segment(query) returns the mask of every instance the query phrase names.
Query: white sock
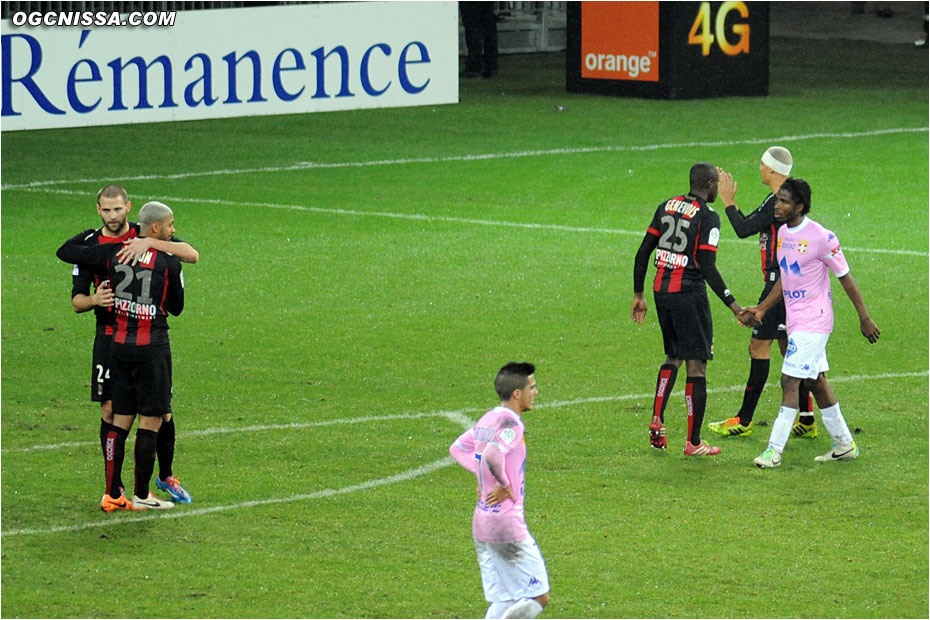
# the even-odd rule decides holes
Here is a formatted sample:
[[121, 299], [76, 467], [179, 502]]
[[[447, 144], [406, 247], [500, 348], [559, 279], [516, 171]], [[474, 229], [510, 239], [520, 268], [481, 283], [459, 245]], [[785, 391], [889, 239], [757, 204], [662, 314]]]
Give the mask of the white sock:
[[798, 409], [781, 406], [778, 416], [773, 424], [769, 442], [769, 446], [776, 450], [780, 455], [784, 450], [798, 411]]
[[853, 443], [853, 439], [847, 424], [841, 412], [839, 402], [830, 407], [821, 409], [821, 413], [824, 424], [837, 446], [848, 446]]
[[543, 611], [543, 607], [534, 599], [528, 598], [524, 598], [513, 604], [505, 613], [501, 618], [520, 618], [531, 619], [536, 617]]
[[492, 602], [487, 611], [485, 618], [487, 620], [504, 618], [505, 612], [516, 602], [512, 600], [507, 600], [509, 601], [497, 602]]

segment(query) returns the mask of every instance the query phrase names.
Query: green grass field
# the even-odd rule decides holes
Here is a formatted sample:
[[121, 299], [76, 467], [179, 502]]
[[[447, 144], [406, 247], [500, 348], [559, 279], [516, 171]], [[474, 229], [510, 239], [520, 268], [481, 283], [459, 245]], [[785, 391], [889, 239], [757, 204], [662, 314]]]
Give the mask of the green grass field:
[[[928, 617], [928, 92], [926, 55], [899, 45], [774, 39], [770, 97], [671, 102], [566, 94], [562, 54], [505, 57], [497, 80], [462, 82], [460, 105], [2, 134], [2, 616], [6, 617], [483, 617], [485, 609], [470, 534], [474, 482], [447, 458], [447, 447], [467, 423], [495, 404], [492, 376], [508, 360], [534, 361], [541, 393], [528, 422], [527, 518], [549, 565], [552, 601], [542, 617]], [[657, 203], [686, 189], [690, 164], [704, 159], [732, 171], [739, 183], [738, 204], [750, 210], [768, 193], [758, 181], [758, 157], [773, 142], [794, 152], [795, 172], [813, 185], [812, 216], [837, 232], [882, 338], [872, 346], [860, 335], [854, 309], [836, 283], [837, 324], [829, 346], [831, 380], [863, 452], [856, 462], [819, 465], [812, 458], [830, 448], [829, 437], [791, 441], [780, 470], [758, 471], [751, 462], [765, 447], [769, 428], [721, 444], [724, 453], [710, 460], [686, 460], [681, 454], [686, 424], [681, 379], [667, 413], [671, 448], [666, 455], [651, 451], [646, 434], [657, 370], [664, 356], [652, 306], [643, 326], [630, 321], [632, 258]], [[197, 246], [203, 260], [185, 268], [187, 307], [171, 324], [178, 445], [175, 470], [196, 501], [165, 514], [102, 514], [97, 507], [103, 488], [96, 405], [87, 398], [93, 319], [70, 311], [70, 269], [53, 255], [63, 239], [98, 223], [93, 194], [109, 181], [128, 187], [135, 211], [151, 198], [174, 206], [178, 236]], [[735, 413], [748, 372], [748, 333], [715, 298], [716, 358], [709, 366], [708, 423]], [[740, 302], [754, 303], [761, 289], [756, 241], [739, 241], [724, 221], [718, 266]], [[774, 420], [780, 398], [776, 360], [756, 420]]]

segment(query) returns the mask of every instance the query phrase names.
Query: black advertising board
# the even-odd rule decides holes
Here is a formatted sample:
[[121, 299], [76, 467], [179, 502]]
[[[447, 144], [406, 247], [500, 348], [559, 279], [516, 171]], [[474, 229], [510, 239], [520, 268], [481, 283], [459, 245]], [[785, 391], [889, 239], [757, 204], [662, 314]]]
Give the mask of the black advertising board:
[[683, 99], [733, 96], [764, 96], [768, 94], [769, 72], [769, 2], [725, 2], [570, 2], [567, 6], [567, 51], [566, 84], [569, 91], [652, 98]]

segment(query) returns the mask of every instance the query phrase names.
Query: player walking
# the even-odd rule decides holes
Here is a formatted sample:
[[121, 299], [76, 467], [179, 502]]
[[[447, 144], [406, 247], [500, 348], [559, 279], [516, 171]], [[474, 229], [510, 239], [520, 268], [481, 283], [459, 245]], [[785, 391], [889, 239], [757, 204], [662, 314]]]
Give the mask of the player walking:
[[450, 448], [450, 454], [464, 468], [478, 477], [478, 502], [473, 514], [472, 529], [485, 598], [490, 603], [485, 618], [535, 618], [549, 602], [549, 582], [545, 563], [535, 541], [529, 532], [524, 516], [525, 467], [527, 451], [522, 415], [531, 408], [538, 393], [533, 364], [510, 362], [500, 369], [494, 381], [495, 390], [500, 398], [500, 405], [489, 411], [470, 429], [457, 438]]
[[656, 272], [653, 288], [657, 314], [662, 333], [666, 357], [658, 375], [651, 423], [649, 427], [650, 443], [656, 449], [667, 449], [667, 442], [664, 415], [668, 397], [675, 384], [678, 368], [685, 360], [687, 375], [685, 397], [688, 413], [688, 435], [683, 452], [687, 456], [717, 455], [721, 449], [701, 442], [700, 433], [706, 407], [706, 362], [713, 359], [713, 328], [705, 281], [739, 319], [742, 311], [716, 267], [716, 256], [720, 230], [720, 216], [707, 204], [715, 201], [718, 193], [718, 173], [715, 167], [706, 163], [697, 163], [690, 169], [690, 193], [668, 199], [659, 205], [636, 255], [634, 265], [634, 297], [631, 312], [634, 321], [642, 323], [647, 310], [643, 292], [648, 260], [654, 249]]
[[859, 451], [842, 414], [836, 397], [824, 374], [829, 368], [826, 353], [826, 347], [834, 322], [829, 272], [834, 272], [857, 311], [862, 334], [872, 343], [878, 342], [880, 331], [869, 315], [857, 284], [852, 275], [836, 235], [806, 216], [811, 206], [811, 189], [803, 179], [788, 178], [777, 192], [776, 219], [781, 223], [777, 253], [781, 275], [771, 293], [755, 308], [749, 308], [760, 320], [781, 298], [785, 301], [787, 318], [788, 346], [782, 367], [782, 404], [771, 432], [768, 448], [753, 462], [762, 469], [781, 466], [783, 453], [798, 407], [798, 386], [803, 381], [808, 383], [820, 409], [824, 425], [835, 443], [830, 451], [815, 458], [819, 462], [856, 459]]

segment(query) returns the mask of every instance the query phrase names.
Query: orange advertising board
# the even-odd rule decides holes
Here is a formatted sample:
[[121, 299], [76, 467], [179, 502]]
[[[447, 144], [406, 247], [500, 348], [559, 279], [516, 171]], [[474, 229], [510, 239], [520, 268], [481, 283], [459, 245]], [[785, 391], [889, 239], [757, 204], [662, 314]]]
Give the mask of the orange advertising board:
[[659, 82], [659, 2], [581, 2], [581, 78], [654, 82]]

